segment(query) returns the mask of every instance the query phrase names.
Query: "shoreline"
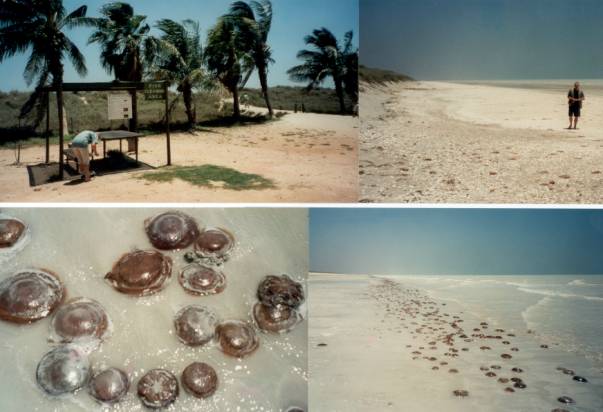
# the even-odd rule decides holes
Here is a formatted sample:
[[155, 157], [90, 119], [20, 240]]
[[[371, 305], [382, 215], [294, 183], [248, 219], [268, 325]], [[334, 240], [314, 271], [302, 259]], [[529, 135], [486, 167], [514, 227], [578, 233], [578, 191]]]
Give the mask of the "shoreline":
[[[603, 406], [603, 398], [596, 393], [603, 383], [603, 371], [592, 368], [586, 360], [561, 350], [552, 343], [542, 348], [535, 334], [523, 328], [508, 328], [504, 319], [487, 319], [452, 301], [432, 297], [428, 289], [420, 288], [403, 277], [396, 281], [390, 277], [351, 275], [319, 275], [311, 273], [309, 277], [310, 307], [314, 317], [309, 329], [310, 383], [310, 403], [312, 410], [327, 411], [367, 410], [385, 411], [403, 408], [414, 411], [445, 410], [455, 411], [482, 410], [486, 404], [493, 411], [520, 410], [551, 410], [564, 407], [555, 398], [567, 395], [575, 399], [580, 411], [595, 411]], [[588, 375], [589, 384], [579, 384], [556, 367], [572, 369], [578, 375]], [[455, 397], [452, 392], [458, 390], [468, 390], [470, 396], [463, 398]], [[515, 387], [513, 382], [504, 379], [521, 378], [526, 388]], [[342, 388], [327, 384], [334, 381], [342, 381]], [[319, 367], [321, 372], [317, 377], [311, 372]], [[521, 368], [523, 372], [513, 372], [511, 368]], [[509, 359], [500, 358], [502, 354], [511, 355]], [[514, 392], [505, 392], [506, 387], [512, 388]], [[367, 373], [374, 377], [366, 381]]]

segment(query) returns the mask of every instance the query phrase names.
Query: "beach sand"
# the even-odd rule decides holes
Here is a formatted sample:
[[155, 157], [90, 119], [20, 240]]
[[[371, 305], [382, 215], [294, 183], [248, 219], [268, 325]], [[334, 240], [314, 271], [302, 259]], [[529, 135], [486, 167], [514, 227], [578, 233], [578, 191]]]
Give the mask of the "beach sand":
[[547, 90], [421, 81], [376, 86], [362, 85], [360, 108], [362, 122], [359, 160], [361, 200], [365, 202], [482, 203], [601, 203], [603, 198], [603, 95], [584, 90], [587, 96], [578, 130], [566, 130], [568, 123], [565, 92], [553, 93]]
[[[98, 177], [88, 184], [66, 185], [63, 181], [30, 188], [26, 166], [44, 162], [44, 146], [28, 147], [21, 151], [21, 165], [14, 167], [15, 157], [13, 149], [0, 150], [0, 200], [6, 202], [235, 202], [355, 202], [358, 198], [357, 159], [358, 119], [348, 116], [290, 113], [277, 121], [261, 125], [227, 128], [209, 128], [199, 133], [172, 133], [172, 164], [182, 166], [210, 164], [233, 168], [240, 172], [258, 174], [275, 182], [276, 189], [235, 191], [216, 187], [209, 188], [196, 186], [177, 179], [168, 183], [150, 182], [138, 179], [139, 172], [122, 173]], [[165, 135], [140, 138], [140, 160], [153, 166], [161, 166], [166, 164]], [[51, 161], [58, 161], [58, 145], [50, 147]], [[108, 144], [108, 149], [119, 147], [117, 141]]]
[[[431, 279], [433, 287], [424, 287], [430, 283], [406, 277], [383, 277], [355, 275], [309, 274], [309, 308], [311, 316], [309, 326], [309, 404], [312, 411], [485, 411], [548, 411], [559, 410], [591, 412], [603, 410], [603, 363], [566, 348], [558, 341], [545, 336], [537, 329], [530, 331], [496, 308], [502, 298], [490, 298], [492, 313], [488, 315], [464, 303], [472, 299], [459, 300], [437, 297], [432, 292], [444, 279]], [[471, 284], [471, 292], [465, 296], [484, 297], [474, 286], [479, 284], [497, 295], [507, 281], [497, 277], [472, 283], [472, 279], [452, 279], [451, 284]], [[560, 368], [566, 368], [587, 379], [588, 383], [577, 382]], [[515, 302], [520, 314], [522, 305], [515, 290], [510, 294], [511, 306]], [[575, 404], [566, 406], [556, 399], [567, 395], [575, 400]], [[526, 297], [534, 299], [529, 305], [537, 307], [542, 296], [526, 293]], [[456, 390], [468, 390], [468, 397], [457, 397], [452, 393]], [[511, 378], [520, 379], [526, 388], [517, 387]], [[446, 291], [451, 294], [454, 289], [446, 283]], [[502, 354], [511, 355], [509, 359], [501, 358]]]

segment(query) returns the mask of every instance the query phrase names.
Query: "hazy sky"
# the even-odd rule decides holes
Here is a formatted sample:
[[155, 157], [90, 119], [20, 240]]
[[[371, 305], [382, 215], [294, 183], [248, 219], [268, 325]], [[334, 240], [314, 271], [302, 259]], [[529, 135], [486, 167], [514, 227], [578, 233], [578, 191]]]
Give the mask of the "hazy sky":
[[603, 1], [597, 0], [360, 0], [361, 22], [361, 63], [370, 66], [392, 69], [419, 79], [461, 80], [508, 79], [546, 79], [603, 78]]
[[[270, 85], [291, 85], [286, 72], [291, 67], [301, 62], [296, 59], [296, 51], [305, 48], [303, 38], [313, 30], [325, 26], [341, 39], [346, 31], [353, 30], [356, 37], [354, 44], [358, 45], [358, 0], [273, 0], [273, 24], [269, 37], [269, 43], [273, 51], [273, 57], [276, 63], [270, 66], [269, 81]], [[159, 18], [169, 18], [175, 20], [192, 19], [199, 22], [203, 35], [203, 47], [206, 32], [215, 22], [217, 18], [228, 10], [231, 0], [133, 0], [128, 3], [134, 5], [135, 13], [147, 16], [147, 22], [154, 24]], [[87, 77], [83, 79], [77, 75], [70, 64], [65, 65], [65, 81], [109, 81], [113, 79], [101, 67], [99, 63], [100, 48], [96, 45], [86, 45], [91, 29], [69, 30], [69, 36], [78, 46], [85, 56], [89, 72]], [[0, 91], [26, 89], [22, 74], [29, 54], [22, 55], [6, 60], [0, 64]], [[68, 13], [84, 4], [88, 6], [88, 16], [98, 16], [99, 8], [110, 1], [96, 0], [63, 0]], [[255, 72], [248, 85], [252, 87], [259, 87]], [[153, 33], [159, 35], [158, 31], [154, 28]]]
[[603, 211], [580, 210], [474, 209], [310, 209], [310, 271], [339, 273], [382, 274], [603, 274]]

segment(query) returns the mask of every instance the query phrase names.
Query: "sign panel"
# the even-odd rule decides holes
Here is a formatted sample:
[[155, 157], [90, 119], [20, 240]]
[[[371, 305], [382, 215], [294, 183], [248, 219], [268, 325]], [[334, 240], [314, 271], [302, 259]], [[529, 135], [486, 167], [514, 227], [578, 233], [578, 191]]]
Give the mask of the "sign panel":
[[145, 100], [165, 100], [166, 98], [165, 88], [163, 83], [153, 82], [148, 82], [144, 84], [144, 94]]
[[132, 118], [132, 100], [130, 94], [125, 94], [122, 93], [118, 94], [108, 94], [108, 119], [112, 120], [119, 119], [128, 119]]

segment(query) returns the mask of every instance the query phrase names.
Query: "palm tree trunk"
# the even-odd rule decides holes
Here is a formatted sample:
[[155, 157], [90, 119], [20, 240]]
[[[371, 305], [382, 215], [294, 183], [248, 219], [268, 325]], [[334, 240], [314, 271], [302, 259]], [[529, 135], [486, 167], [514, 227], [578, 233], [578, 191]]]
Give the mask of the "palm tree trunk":
[[273, 110], [270, 102], [269, 95], [269, 90], [267, 80], [266, 66], [258, 66], [258, 71], [260, 83], [262, 91], [269, 114], [269, 118], [273, 116]]
[[238, 120], [240, 117], [239, 95], [239, 93], [238, 86], [236, 86], [232, 89], [233, 101], [233, 117]]
[[339, 78], [335, 78], [334, 80], [336, 91], [340, 106], [340, 110], [341, 114], [345, 114], [346, 112], [345, 104], [344, 99], [344, 93], [342, 84], [342, 80]]
[[182, 87], [183, 98], [185, 107], [186, 115], [187, 115], [188, 123], [189, 128], [192, 128], [196, 124], [196, 119], [195, 110], [192, 97], [192, 88], [190, 84], [184, 84]]
[[62, 82], [63, 68], [62, 63], [57, 63], [53, 72], [53, 83], [56, 88], [57, 98], [57, 102], [59, 125], [59, 179], [63, 181], [64, 175], [64, 165], [63, 161], [64, 149], [64, 138], [63, 105], [63, 86]]

